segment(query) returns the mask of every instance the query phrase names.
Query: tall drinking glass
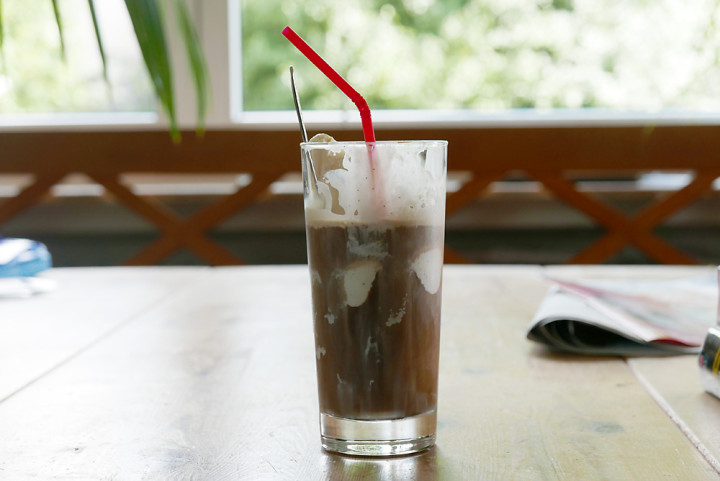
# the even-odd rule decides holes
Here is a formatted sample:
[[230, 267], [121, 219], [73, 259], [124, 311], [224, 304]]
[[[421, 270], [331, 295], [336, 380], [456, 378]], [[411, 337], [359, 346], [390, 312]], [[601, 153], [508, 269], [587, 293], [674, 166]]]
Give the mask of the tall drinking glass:
[[435, 442], [444, 228], [447, 141], [387, 141], [368, 144], [361, 142], [302, 143], [306, 228], [312, 292], [321, 435], [322, 445], [327, 450], [356, 455], [395, 455], [416, 452], [432, 446]]

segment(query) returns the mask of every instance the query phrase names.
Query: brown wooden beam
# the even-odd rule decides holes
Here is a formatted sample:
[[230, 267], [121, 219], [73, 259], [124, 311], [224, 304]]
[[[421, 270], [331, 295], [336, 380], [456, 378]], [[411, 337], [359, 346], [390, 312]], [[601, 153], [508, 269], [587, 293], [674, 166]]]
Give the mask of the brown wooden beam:
[[[378, 139], [413, 139], [434, 138], [449, 140], [449, 169], [482, 172], [516, 169], [583, 170], [712, 169], [720, 163], [720, 126], [660, 126], [652, 128], [634, 126], [626, 127], [433, 128], [429, 129], [378, 129]], [[209, 130], [200, 138], [190, 131], [184, 132], [182, 143], [174, 144], [165, 131], [114, 131], [0, 132], [0, 173], [93, 172], [97, 173], [136, 172], [261, 172], [298, 171], [300, 167], [298, 137], [296, 130], [239, 130]], [[357, 140], [362, 137], [355, 131], [329, 131], [338, 139]]]
[[[657, 237], [650, 231], [649, 226], [645, 226], [628, 218], [613, 208], [596, 199], [579, 192], [575, 188], [572, 182], [563, 179], [561, 172], [542, 172], [529, 172], [532, 176], [538, 179], [560, 199], [572, 207], [582, 211], [608, 229], [607, 237], [593, 244], [571, 259], [570, 263], [577, 263], [591, 260], [595, 262], [600, 262], [621, 249], [624, 245], [631, 243], [644, 252], [660, 262], [670, 264], [698, 264], [697, 260], [686, 254], [665, 241]], [[657, 217], [658, 222], [663, 217]]]
[[474, 173], [473, 177], [464, 184], [455, 192], [447, 194], [446, 205], [446, 217], [450, 217], [472, 201], [483, 195], [485, 190], [495, 181], [500, 179], [506, 173], [501, 171], [488, 174], [484, 174]]
[[51, 187], [59, 182], [67, 174], [62, 172], [57, 172], [37, 176], [34, 183], [24, 189], [17, 195], [3, 202], [0, 206], [0, 225], [27, 209], [38, 203], [39, 199], [47, 193]]

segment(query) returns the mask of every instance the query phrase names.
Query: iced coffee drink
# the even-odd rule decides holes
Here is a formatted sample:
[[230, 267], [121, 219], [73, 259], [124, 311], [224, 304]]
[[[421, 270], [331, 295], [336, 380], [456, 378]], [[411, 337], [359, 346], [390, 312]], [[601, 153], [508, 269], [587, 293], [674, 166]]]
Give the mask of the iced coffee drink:
[[335, 142], [302, 144], [309, 265], [311, 277], [322, 442], [325, 449], [354, 454], [385, 455], [419, 451], [434, 444], [437, 397], [445, 196], [446, 143], [439, 141], [410, 141], [406, 142]]

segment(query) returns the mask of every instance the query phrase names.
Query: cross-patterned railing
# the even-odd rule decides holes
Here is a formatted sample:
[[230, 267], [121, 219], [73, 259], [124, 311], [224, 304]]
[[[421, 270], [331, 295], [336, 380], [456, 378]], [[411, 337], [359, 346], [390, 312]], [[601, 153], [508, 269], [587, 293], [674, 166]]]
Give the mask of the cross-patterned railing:
[[[669, 217], [711, 190], [715, 179], [720, 178], [720, 126], [662, 126], [656, 127], [479, 128], [445, 129], [378, 130], [378, 139], [412, 139], [433, 138], [449, 140], [449, 171], [470, 172], [468, 180], [447, 197], [447, 218], [486, 193], [492, 183], [518, 171], [539, 182], [556, 198], [591, 218], [605, 229], [605, 235], [568, 259], [568, 263], [601, 263], [628, 245], [632, 245], [658, 262], [670, 264], [695, 264], [697, 260], [656, 235], [653, 230]], [[39, 202], [51, 188], [70, 174], [83, 173], [105, 188], [117, 201], [156, 226], [161, 235], [126, 261], [128, 265], [157, 264], [181, 248], [188, 249], [212, 265], [242, 264], [243, 260], [207, 236], [209, 230], [264, 195], [270, 185], [284, 174], [299, 171], [298, 134], [294, 131], [223, 130], [206, 132], [200, 139], [191, 132], [185, 132], [182, 143], [174, 145], [163, 131], [65, 132], [0, 132], [0, 174], [32, 174], [35, 180], [17, 195], [0, 203], [0, 233], [4, 223]], [[149, 197], [137, 195], [120, 178], [126, 173], [248, 173], [253, 177], [250, 183], [188, 218], [183, 218]], [[639, 212], [629, 215], [578, 189], [568, 173], [599, 172], [644, 172], [653, 170], [690, 171], [695, 175], [689, 185], [665, 195]], [[448, 247], [446, 262], [469, 262], [464, 256]], [[331, 132], [339, 139], [357, 138], [356, 131]]]

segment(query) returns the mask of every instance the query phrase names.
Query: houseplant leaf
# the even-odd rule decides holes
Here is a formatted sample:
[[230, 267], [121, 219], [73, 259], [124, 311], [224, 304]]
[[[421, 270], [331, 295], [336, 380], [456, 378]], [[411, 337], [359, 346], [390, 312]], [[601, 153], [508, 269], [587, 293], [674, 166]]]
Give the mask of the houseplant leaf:
[[91, 15], [95, 34], [97, 42], [98, 48], [102, 63], [102, 69], [103, 77], [107, 85], [110, 86], [109, 77], [108, 79], [107, 62], [105, 52], [99, 27], [96, 15], [94, 0], [88, 0], [88, 5]]
[[0, 0], [0, 68], [3, 72], [7, 72], [5, 61], [5, 57], [3, 48], [5, 32], [4, 34], [4, 24], [2, 10], [2, 0]]
[[170, 64], [169, 50], [166, 43], [163, 22], [163, 13], [158, 2], [154, 0], [125, 0], [126, 5], [141, 51], [157, 97], [168, 118], [170, 125], [170, 132], [173, 140], [178, 141], [180, 137], [175, 108], [172, 76]]
[[193, 25], [187, 5], [185, 0], [175, 0], [175, 11], [179, 29], [182, 37], [185, 49], [187, 55], [188, 65], [191, 71], [196, 95], [197, 113], [197, 128], [198, 132], [204, 132], [204, 120], [206, 115], [210, 92], [209, 87], [209, 76], [207, 67], [203, 53], [200, 47], [200, 42], [196, 31]]
[[3, 19], [2, 12], [2, 0], [0, 0], [0, 55], [2, 55], [2, 51], [4, 38]]
[[60, 12], [58, 2], [58, 0], [52, 0], [53, 10], [58, 30], [60, 45], [61, 56], [64, 61], [66, 58], [65, 46], [63, 30]]

